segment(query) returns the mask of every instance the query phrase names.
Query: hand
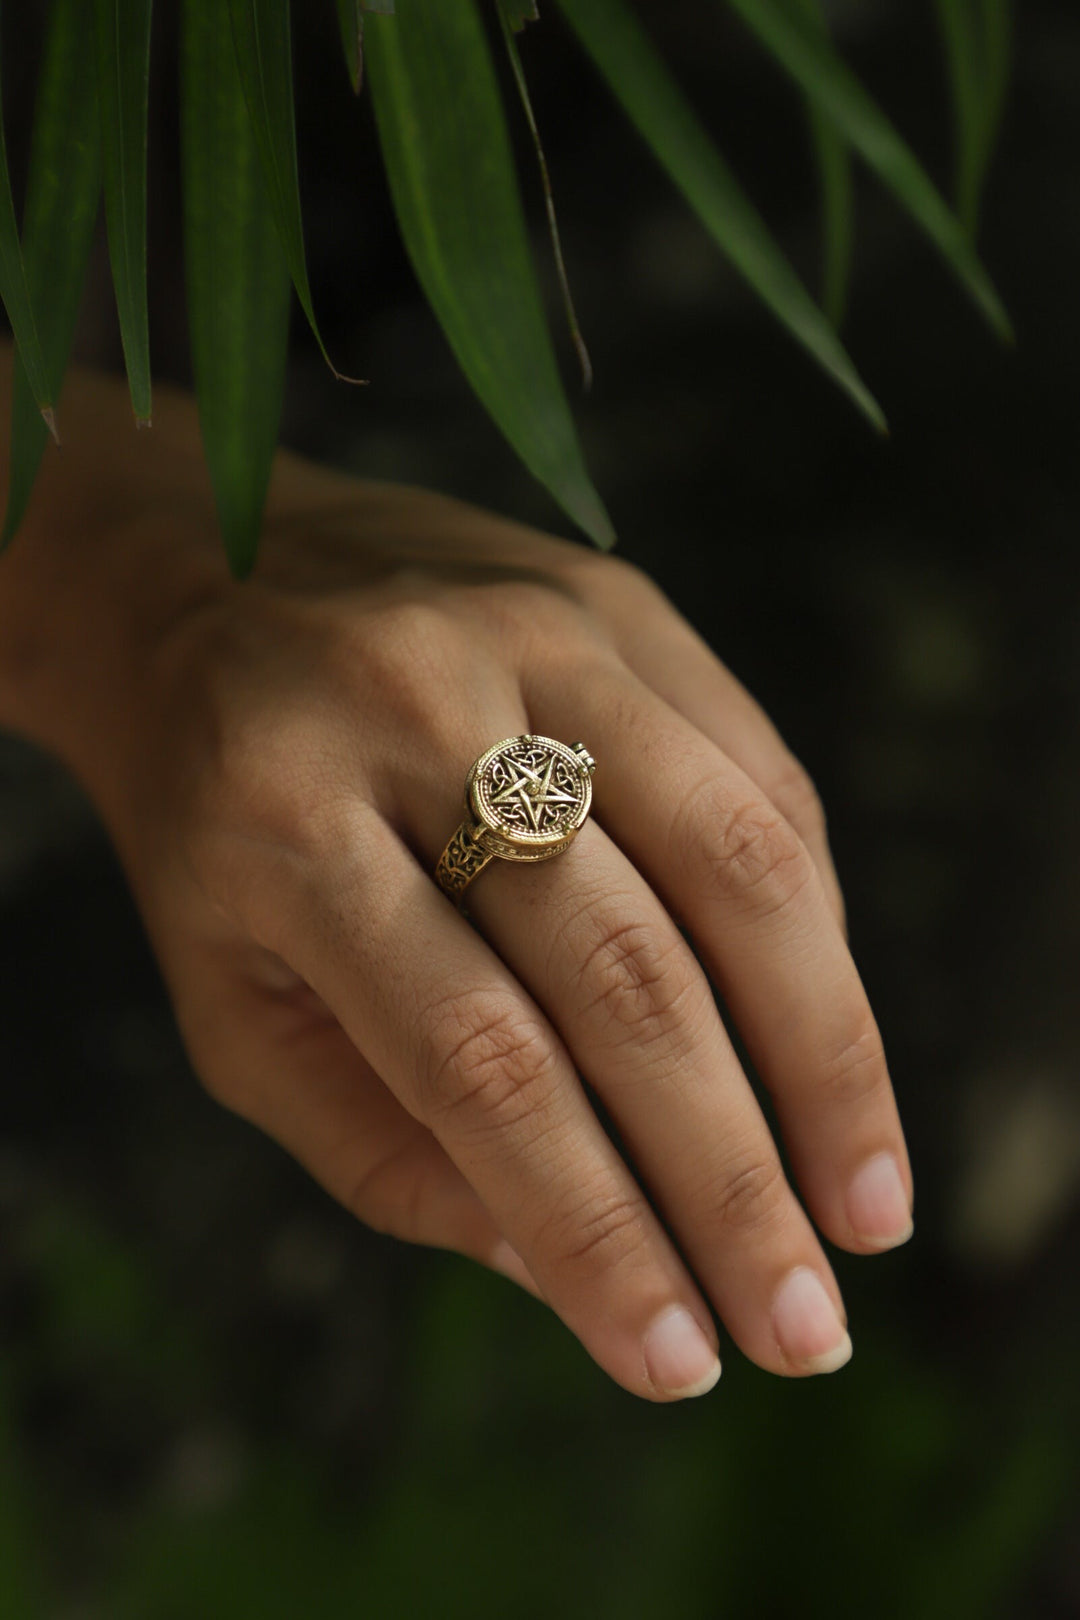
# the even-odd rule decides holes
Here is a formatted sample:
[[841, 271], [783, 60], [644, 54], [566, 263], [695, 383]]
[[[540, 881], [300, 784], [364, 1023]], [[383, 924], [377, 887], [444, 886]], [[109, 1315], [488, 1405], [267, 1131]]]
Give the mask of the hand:
[[[653, 1400], [700, 1392], [718, 1373], [712, 1306], [744, 1352], [762, 1367], [789, 1376], [831, 1370], [851, 1353], [838, 1286], [738, 1061], [684, 927], [771, 1093], [798, 1187], [818, 1228], [842, 1249], [869, 1254], [910, 1233], [911, 1176], [878, 1031], [844, 938], [842, 903], [814, 790], [762, 711], [653, 586], [635, 569], [432, 494], [355, 482], [282, 457], [256, 577], [236, 586], [216, 551], [208, 500], [186, 477], [123, 517], [113, 593], [141, 597], [138, 614], [116, 613], [112, 673], [67, 752], [100, 801], [147, 922], [194, 1066], [213, 1095], [272, 1135], [364, 1222], [409, 1240], [461, 1250], [543, 1296], [619, 1384]], [[473, 927], [438, 890], [430, 874], [462, 811], [462, 784], [472, 760], [493, 742], [527, 730], [584, 743], [597, 758], [593, 815], [567, 853], [534, 867], [492, 862], [467, 892]], [[612, 1116], [623, 1151], [604, 1132], [580, 1075]]]

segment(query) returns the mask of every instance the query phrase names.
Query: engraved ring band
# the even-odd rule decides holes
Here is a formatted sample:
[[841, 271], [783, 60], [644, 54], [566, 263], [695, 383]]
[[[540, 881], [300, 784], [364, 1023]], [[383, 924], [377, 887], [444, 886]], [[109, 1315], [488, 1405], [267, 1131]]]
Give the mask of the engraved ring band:
[[552, 858], [568, 848], [589, 814], [592, 796], [591, 779], [596, 763], [581, 742], [569, 745], [541, 735], [525, 734], [501, 740], [481, 754], [469, 771], [465, 786], [466, 816], [449, 841], [438, 862], [434, 878], [446, 894], [459, 903], [466, 887], [492, 859], [532, 863]]

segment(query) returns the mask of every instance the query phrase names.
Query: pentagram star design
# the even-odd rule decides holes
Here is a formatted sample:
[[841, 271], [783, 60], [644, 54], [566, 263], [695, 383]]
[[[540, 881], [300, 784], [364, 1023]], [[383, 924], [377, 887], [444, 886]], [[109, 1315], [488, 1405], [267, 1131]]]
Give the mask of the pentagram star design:
[[555, 755], [550, 754], [543, 775], [504, 755], [503, 762], [506, 767], [516, 773], [513, 780], [497, 794], [490, 796], [489, 803], [493, 806], [503, 803], [515, 803], [526, 812], [534, 831], [541, 831], [540, 814], [546, 805], [575, 805], [578, 801], [576, 796], [552, 786], [552, 775], [556, 762]]

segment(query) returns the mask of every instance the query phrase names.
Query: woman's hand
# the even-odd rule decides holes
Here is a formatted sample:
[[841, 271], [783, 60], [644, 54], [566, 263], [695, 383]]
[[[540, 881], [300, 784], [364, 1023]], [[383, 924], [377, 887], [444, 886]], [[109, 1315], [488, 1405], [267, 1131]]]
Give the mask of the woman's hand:
[[[797, 1185], [818, 1229], [845, 1250], [870, 1254], [909, 1235], [911, 1175], [876, 1024], [848, 950], [821, 809], [807, 778], [754, 701], [645, 578], [630, 567], [428, 493], [358, 483], [282, 456], [257, 572], [235, 585], [221, 560], [183, 401], [172, 401], [173, 444], [138, 500], [91, 503], [107, 560], [88, 600], [61, 609], [67, 629], [97, 621], [60, 676], [38, 650], [35, 716], [53, 715], [83, 668], [66, 717], [26, 722], [82, 774], [111, 828], [153, 940], [194, 1065], [212, 1094], [274, 1136], [362, 1221], [408, 1240], [456, 1248], [539, 1292], [624, 1388], [655, 1400], [699, 1392], [716, 1380], [714, 1309], [748, 1357], [781, 1375], [832, 1370], [851, 1353], [838, 1286], [713, 1004], [709, 973], [772, 1096]], [[472, 926], [440, 892], [430, 874], [462, 814], [462, 784], [473, 759], [495, 741], [526, 730], [584, 743], [596, 759], [593, 815], [567, 853], [533, 867], [492, 862], [467, 892]], [[78, 469], [39, 502], [38, 530], [17, 543], [28, 554], [73, 501]], [[619, 1147], [604, 1132], [586, 1084], [615, 1124]]]

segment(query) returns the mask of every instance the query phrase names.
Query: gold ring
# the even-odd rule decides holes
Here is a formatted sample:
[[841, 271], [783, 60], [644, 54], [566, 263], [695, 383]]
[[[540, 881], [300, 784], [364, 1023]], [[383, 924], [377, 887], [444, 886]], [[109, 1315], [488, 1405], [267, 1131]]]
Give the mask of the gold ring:
[[570, 746], [545, 736], [526, 734], [501, 740], [477, 758], [468, 774], [465, 786], [466, 817], [448, 843], [436, 866], [435, 879], [446, 894], [458, 902], [467, 886], [493, 858], [517, 862], [539, 862], [566, 851], [588, 816], [592, 797], [591, 779], [596, 763], [581, 742]]

